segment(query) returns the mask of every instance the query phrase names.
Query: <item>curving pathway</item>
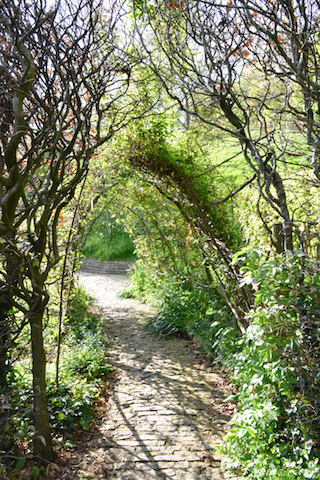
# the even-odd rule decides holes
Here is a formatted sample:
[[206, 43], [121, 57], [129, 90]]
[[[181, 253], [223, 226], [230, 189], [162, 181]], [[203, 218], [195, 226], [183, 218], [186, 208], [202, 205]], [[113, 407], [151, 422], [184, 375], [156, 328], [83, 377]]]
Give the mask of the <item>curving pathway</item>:
[[227, 405], [224, 401], [223, 380], [216, 371], [206, 366], [203, 356], [190, 341], [175, 338], [169, 339], [156, 339], [145, 330], [145, 323], [153, 313], [146, 305], [131, 299], [121, 299], [117, 295], [130, 281], [123, 275], [102, 275], [90, 273], [82, 269], [79, 276], [80, 281], [95, 299], [95, 304], [103, 315], [109, 340], [108, 352], [109, 362], [118, 369], [119, 375], [107, 409], [105, 418], [101, 419], [100, 432], [95, 442], [90, 442], [84, 463], [88, 467], [79, 471], [79, 479], [98, 479], [131, 480], [137, 479], [198, 480], [206, 479], [219, 480], [236, 477], [223, 471], [221, 464], [222, 457], [213, 452], [220, 442], [230, 416]]

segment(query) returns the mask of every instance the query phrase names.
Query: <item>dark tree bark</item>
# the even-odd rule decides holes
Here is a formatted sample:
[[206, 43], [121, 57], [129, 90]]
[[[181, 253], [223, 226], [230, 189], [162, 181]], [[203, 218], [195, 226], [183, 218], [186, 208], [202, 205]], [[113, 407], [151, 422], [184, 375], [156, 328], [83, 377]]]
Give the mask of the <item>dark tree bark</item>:
[[280, 254], [283, 253], [284, 249], [283, 227], [282, 223], [279, 223], [273, 225], [272, 232], [273, 243], [275, 247], [276, 251], [276, 253]]
[[33, 395], [34, 399], [33, 420], [35, 429], [34, 440], [34, 455], [40, 458], [49, 461], [53, 460], [53, 453], [51, 437], [51, 430], [49, 422], [47, 406], [46, 383], [46, 360], [43, 339], [43, 317], [45, 308], [48, 301], [48, 295], [44, 296], [40, 293], [39, 295], [33, 295], [32, 304], [30, 307], [30, 317], [32, 352]]

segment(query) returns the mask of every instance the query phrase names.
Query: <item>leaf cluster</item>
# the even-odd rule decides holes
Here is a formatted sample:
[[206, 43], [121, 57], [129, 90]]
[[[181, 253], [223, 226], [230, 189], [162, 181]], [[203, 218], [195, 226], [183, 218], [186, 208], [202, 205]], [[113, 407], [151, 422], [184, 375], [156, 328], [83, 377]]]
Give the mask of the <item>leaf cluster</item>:
[[318, 274], [307, 261], [301, 268], [301, 254], [292, 255], [281, 261], [263, 261], [259, 249], [244, 252], [241, 258], [247, 264], [243, 267], [244, 275], [244, 282], [249, 282], [255, 286], [255, 305], [249, 315], [251, 323], [240, 342], [241, 351], [233, 358], [233, 380], [238, 390], [235, 397], [238, 403], [238, 412], [233, 419], [233, 427], [226, 437], [226, 450], [230, 458], [229, 465], [246, 472], [250, 478], [279, 479], [288, 479], [318, 478], [320, 474], [318, 434], [319, 396], [319, 363], [318, 328], [313, 323], [314, 307], [319, 304], [318, 289], [313, 299], [307, 293], [310, 288], [304, 289], [301, 276], [303, 267], [304, 283], [318, 285], [320, 279]]

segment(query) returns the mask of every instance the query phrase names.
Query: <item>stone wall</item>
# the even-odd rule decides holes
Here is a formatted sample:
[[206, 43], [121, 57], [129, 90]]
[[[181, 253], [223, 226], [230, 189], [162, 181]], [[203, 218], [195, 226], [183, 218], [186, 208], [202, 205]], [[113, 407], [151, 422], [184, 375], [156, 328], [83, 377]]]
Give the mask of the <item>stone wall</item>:
[[99, 261], [94, 258], [82, 258], [81, 261], [80, 271], [98, 274], [108, 274], [123, 275], [127, 275], [131, 266], [132, 266], [132, 262], [116, 261]]

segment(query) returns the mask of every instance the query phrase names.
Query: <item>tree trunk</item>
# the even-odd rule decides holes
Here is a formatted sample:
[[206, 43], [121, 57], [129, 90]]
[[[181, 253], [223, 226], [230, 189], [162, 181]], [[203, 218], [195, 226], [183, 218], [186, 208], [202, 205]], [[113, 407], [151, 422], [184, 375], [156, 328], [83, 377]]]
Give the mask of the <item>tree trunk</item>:
[[289, 251], [293, 252], [293, 239], [292, 222], [288, 221], [284, 221], [283, 224], [283, 229], [284, 245], [284, 249], [286, 252]]
[[50, 462], [53, 458], [53, 452], [50, 428], [47, 405], [46, 384], [45, 372], [46, 366], [46, 361], [43, 340], [43, 316], [47, 300], [42, 297], [37, 296], [32, 307], [30, 319], [31, 331], [32, 355], [33, 386], [34, 402], [33, 418], [35, 430], [34, 445], [34, 455]]
[[277, 223], [273, 225], [272, 230], [272, 240], [277, 254], [280, 254], [284, 252], [284, 243], [283, 226], [281, 223]]
[[8, 306], [6, 302], [2, 300], [0, 308], [0, 389], [7, 387], [7, 376], [9, 368], [8, 361], [8, 352], [10, 336], [10, 328], [8, 316]]

